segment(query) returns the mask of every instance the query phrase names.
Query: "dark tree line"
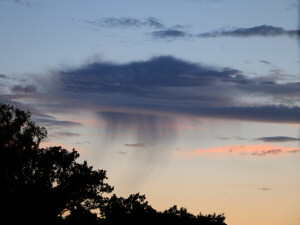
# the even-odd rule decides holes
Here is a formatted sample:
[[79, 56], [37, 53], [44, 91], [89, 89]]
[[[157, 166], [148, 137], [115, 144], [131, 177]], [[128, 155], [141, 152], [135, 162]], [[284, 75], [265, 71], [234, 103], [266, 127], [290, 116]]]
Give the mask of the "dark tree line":
[[85, 161], [81, 164], [76, 161], [79, 155], [75, 150], [71, 151], [58, 147], [39, 148], [39, 144], [47, 135], [46, 129], [35, 124], [31, 119], [31, 114], [5, 104], [0, 104], [0, 198], [3, 207], [0, 211], [1, 224], [18, 225], [22, 224], [41, 225], [68, 225], [72, 224], [97, 225], [141, 224], [146, 225], [154, 224], [195, 225], [226, 225], [224, 215], [204, 215], [200, 214], [196, 216], [187, 212], [185, 208], [178, 208], [174, 206], [163, 212], [158, 212], [149, 205], [144, 195], [132, 194], [128, 198], [118, 197], [114, 194], [109, 196], [113, 189], [106, 181], [106, 170], [96, 170]]

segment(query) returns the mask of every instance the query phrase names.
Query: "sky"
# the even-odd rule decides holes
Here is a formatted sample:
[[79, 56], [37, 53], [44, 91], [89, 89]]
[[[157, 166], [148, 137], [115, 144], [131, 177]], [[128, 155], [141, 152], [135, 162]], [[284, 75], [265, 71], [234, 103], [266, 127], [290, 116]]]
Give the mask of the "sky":
[[94, 168], [107, 170], [108, 183], [115, 187], [115, 193], [124, 197], [136, 192], [145, 193], [150, 205], [158, 210], [163, 210], [175, 205], [186, 208], [192, 213], [224, 213], [228, 225], [293, 225], [300, 224], [300, 124], [300, 111], [299, 2], [294, 0], [136, 0], [89, 0], [83, 1], [51, 0], [0, 0], [0, 101], [32, 112], [32, 119], [48, 129], [48, 136], [41, 146], [60, 145], [69, 150], [75, 148], [81, 155], [80, 160], [87, 160]]

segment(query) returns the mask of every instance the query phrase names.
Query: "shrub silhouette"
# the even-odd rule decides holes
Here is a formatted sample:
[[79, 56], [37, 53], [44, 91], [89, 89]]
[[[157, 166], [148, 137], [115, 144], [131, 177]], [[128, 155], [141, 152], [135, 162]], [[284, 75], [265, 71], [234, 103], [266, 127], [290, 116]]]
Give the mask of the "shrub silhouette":
[[[113, 225], [128, 224], [135, 225], [139, 224], [150, 225], [170, 224], [175, 225], [226, 225], [224, 214], [200, 215], [196, 216], [187, 212], [185, 208], [178, 209], [174, 206], [163, 212], [158, 212], [147, 203], [145, 195], [133, 194], [126, 198], [118, 197], [114, 194], [109, 198], [107, 194], [113, 192], [113, 187], [106, 183], [106, 170], [94, 170], [92, 166], [88, 166], [87, 162], [80, 163], [76, 162], [79, 156], [75, 150], [69, 151], [59, 146], [44, 148], [39, 147], [40, 142], [48, 135], [46, 129], [35, 124], [31, 119], [31, 114], [5, 104], [0, 104], [0, 197], [3, 208], [0, 212], [2, 224], [17, 225], [21, 224], [42, 225], [77, 225], [81, 224], [90, 225]], [[95, 213], [90, 210], [98, 210], [99, 216]]]

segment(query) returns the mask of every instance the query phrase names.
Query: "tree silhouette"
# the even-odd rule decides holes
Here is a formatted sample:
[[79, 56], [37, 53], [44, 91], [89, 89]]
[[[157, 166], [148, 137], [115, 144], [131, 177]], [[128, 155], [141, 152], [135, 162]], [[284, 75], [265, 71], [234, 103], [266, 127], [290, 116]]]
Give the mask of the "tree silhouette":
[[[41, 225], [118, 225], [122, 224], [141, 225], [159, 225], [163, 224], [182, 225], [226, 225], [224, 214], [200, 215], [196, 216], [187, 212], [185, 208], [178, 209], [176, 205], [163, 212], [156, 211], [147, 203], [145, 195], [131, 194], [128, 198], [118, 197], [114, 194], [109, 198], [107, 194], [113, 192], [113, 187], [106, 183], [106, 170], [94, 170], [92, 166], [88, 166], [87, 162], [80, 163], [76, 161], [80, 155], [74, 150], [68, 151], [59, 146], [44, 148], [39, 147], [40, 142], [48, 135], [46, 129], [35, 124], [31, 119], [30, 113], [4, 104], [0, 104], [0, 196], [2, 207], [0, 214], [1, 224], [18, 225], [22, 224]], [[100, 217], [96, 214], [91, 210], [98, 210]]]
[[128, 198], [118, 197], [114, 194], [104, 206], [101, 211], [102, 215], [104, 218], [103, 223], [107, 225], [124, 224], [129, 224], [133, 225], [138, 224], [155, 224], [157, 213], [148, 203], [146, 199], [145, 195], [140, 195], [139, 193], [135, 194], [131, 194]]
[[75, 150], [70, 152], [60, 147], [39, 148], [40, 141], [45, 138], [47, 133], [45, 129], [36, 125], [30, 118], [30, 113], [2, 104], [0, 107], [0, 133], [1, 137], [0, 144], [0, 196], [2, 205], [6, 207], [1, 212], [1, 218], [11, 221], [7, 224], [57, 224], [65, 213], [71, 214], [80, 208], [87, 210], [98, 208], [107, 199], [102, 196], [103, 193], [109, 193], [114, 189], [103, 181], [106, 179], [106, 171], [100, 170], [93, 170], [93, 167], [88, 166], [86, 161], [82, 163], [75, 162], [79, 155]]

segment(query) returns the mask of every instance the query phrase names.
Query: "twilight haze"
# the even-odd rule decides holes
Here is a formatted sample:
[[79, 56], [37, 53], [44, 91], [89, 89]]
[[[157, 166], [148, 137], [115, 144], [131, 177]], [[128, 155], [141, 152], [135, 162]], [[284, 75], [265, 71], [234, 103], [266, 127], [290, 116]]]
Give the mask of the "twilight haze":
[[124, 196], [137, 192], [145, 194], [151, 205], [158, 210], [163, 210], [175, 204], [186, 207], [191, 213], [225, 213], [227, 225], [300, 225], [300, 132], [300, 77], [298, 12], [299, 2], [294, 0], [125, 0], [93, 0], [79, 1], [55, 0], [51, 1], [35, 0], [0, 0], [0, 87], [1, 101], [31, 111], [33, 120], [48, 129], [48, 137], [42, 146], [60, 145], [68, 149], [76, 148], [81, 155], [81, 159], [98, 168], [107, 170], [110, 184], [114, 186], [116, 194]]

